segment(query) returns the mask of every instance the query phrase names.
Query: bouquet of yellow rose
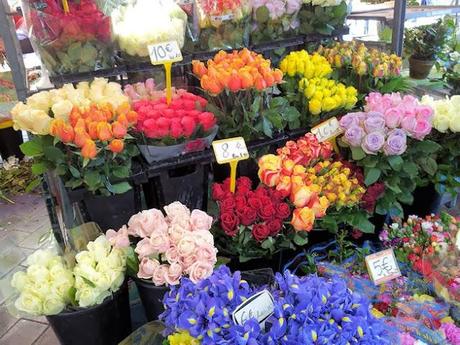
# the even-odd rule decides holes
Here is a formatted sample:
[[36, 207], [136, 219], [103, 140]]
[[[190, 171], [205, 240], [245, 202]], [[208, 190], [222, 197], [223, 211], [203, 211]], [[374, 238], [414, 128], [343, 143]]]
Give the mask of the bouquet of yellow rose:
[[366, 94], [373, 90], [387, 93], [407, 90], [410, 86], [407, 81], [409, 79], [401, 77], [402, 58], [394, 54], [387, 54], [377, 49], [369, 49], [362, 43], [355, 41], [349, 42], [336, 42], [330, 47], [320, 46], [316, 52], [327, 59], [334, 70], [338, 72], [339, 78], [348, 84], [356, 85], [360, 93]]
[[373, 232], [374, 226], [368, 221], [366, 212], [360, 209], [359, 205], [366, 191], [363, 186], [362, 175], [356, 168], [347, 163], [332, 158], [332, 147], [329, 142], [319, 143], [314, 135], [309, 133], [296, 142], [291, 141], [287, 142], [285, 147], [278, 149], [277, 155], [265, 155], [259, 159], [259, 176], [262, 183], [277, 190], [294, 205], [295, 209], [292, 216], [291, 224], [296, 231], [311, 231], [315, 225], [315, 221], [320, 221], [322, 227], [332, 231], [337, 231], [338, 224], [343, 223], [355, 227], [364, 232]]
[[281, 85], [285, 92], [287, 97], [297, 108], [303, 114], [308, 114], [313, 116], [302, 120], [302, 125], [313, 125], [321, 121], [337, 114], [342, 111], [352, 109], [358, 101], [357, 96], [357, 90], [352, 86], [348, 86], [329, 78], [333, 71], [331, 64], [324, 57], [317, 54], [310, 55], [304, 50], [300, 51], [292, 52], [283, 59], [280, 64], [280, 69], [284, 74], [285, 84]]

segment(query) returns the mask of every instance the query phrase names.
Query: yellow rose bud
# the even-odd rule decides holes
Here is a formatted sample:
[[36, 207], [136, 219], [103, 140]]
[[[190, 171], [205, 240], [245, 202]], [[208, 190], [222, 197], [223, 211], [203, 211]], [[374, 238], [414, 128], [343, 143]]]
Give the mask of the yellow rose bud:
[[325, 112], [331, 111], [337, 107], [337, 104], [333, 97], [324, 97], [322, 107], [323, 111], [327, 111]]
[[313, 99], [309, 101], [309, 112], [313, 115], [317, 115], [321, 113], [321, 101], [317, 99]]

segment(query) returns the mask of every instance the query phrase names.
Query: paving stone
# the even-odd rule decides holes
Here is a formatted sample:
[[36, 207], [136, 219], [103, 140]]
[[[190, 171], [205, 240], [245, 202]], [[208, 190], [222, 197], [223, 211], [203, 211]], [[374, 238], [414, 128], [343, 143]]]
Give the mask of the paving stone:
[[38, 249], [43, 246], [46, 242], [50, 240], [49, 237], [52, 236], [50, 228], [44, 228], [36, 231], [31, 234], [24, 239], [18, 245], [23, 248], [34, 249]]
[[18, 247], [14, 247], [13, 245], [8, 248], [3, 248], [5, 243], [9, 243], [12, 244], [12, 242], [2, 242], [0, 245], [0, 278], [6, 274], [14, 268], [18, 266], [25, 259], [26, 255], [22, 249]]
[[29, 236], [29, 233], [21, 231], [14, 231], [7, 230], [6, 233], [6, 235], [1, 239], [3, 243], [3, 241], [8, 240], [12, 242], [17, 246], [21, 242], [27, 237]]
[[0, 345], [31, 345], [43, 334], [47, 327], [45, 324], [40, 323], [21, 319], [14, 326], [10, 328], [8, 332], [0, 338]]
[[8, 311], [4, 305], [0, 306], [0, 337], [1, 337], [19, 320], [11, 315]]
[[40, 337], [34, 344], [35, 345], [60, 345], [60, 344], [52, 328], [50, 327], [48, 327], [48, 328]]
[[0, 305], [4, 303], [12, 302], [12, 300], [14, 293], [14, 288], [13, 290], [10, 284], [11, 279], [14, 274], [15, 273], [23, 270], [23, 267], [19, 266], [17, 266], [11, 271], [2, 277], [0, 279]]

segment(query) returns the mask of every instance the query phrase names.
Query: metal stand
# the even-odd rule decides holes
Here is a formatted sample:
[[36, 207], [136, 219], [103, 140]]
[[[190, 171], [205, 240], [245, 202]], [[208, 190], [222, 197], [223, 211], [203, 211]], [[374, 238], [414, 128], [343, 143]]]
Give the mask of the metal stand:
[[393, 52], [399, 56], [402, 56], [404, 37], [404, 31], [406, 11], [406, 0], [396, 0], [394, 6], [394, 16], [392, 36], [392, 48]]

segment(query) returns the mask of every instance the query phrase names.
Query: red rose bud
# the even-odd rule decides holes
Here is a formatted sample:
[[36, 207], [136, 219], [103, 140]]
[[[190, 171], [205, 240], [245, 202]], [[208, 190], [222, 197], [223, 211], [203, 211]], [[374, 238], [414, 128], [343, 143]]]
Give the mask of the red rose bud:
[[276, 217], [283, 220], [289, 218], [291, 214], [291, 212], [290, 208], [288, 204], [283, 202], [283, 203], [278, 204], [276, 207]]
[[221, 184], [215, 183], [212, 186], [212, 196], [213, 200], [219, 201], [223, 200], [227, 193], [223, 188]]
[[216, 120], [213, 113], [208, 112], [204, 112], [198, 115], [199, 122], [202, 126], [204, 131], [208, 131], [214, 127], [216, 123]]
[[264, 220], [270, 220], [274, 218], [275, 216], [275, 210], [272, 204], [268, 203], [270, 204], [262, 204], [262, 206], [259, 211], [259, 216]]
[[239, 213], [240, 215], [241, 224], [247, 226], [249, 226], [253, 224], [257, 219], [257, 212], [253, 209], [250, 207], [246, 206], [241, 210], [243, 211]]
[[270, 232], [270, 236], [275, 236], [279, 233], [282, 228], [283, 224], [281, 220], [279, 219], [274, 219], [272, 220], [271, 220], [266, 224]]
[[181, 124], [172, 123], [171, 126], [170, 132], [172, 137], [175, 139], [177, 139], [183, 136], [184, 135], [184, 131], [183, 128]]
[[220, 207], [221, 213], [228, 212], [228, 211], [233, 212], [235, 208], [235, 201], [232, 193], [230, 196], [225, 199], [220, 203]]
[[255, 224], [252, 229], [252, 235], [256, 241], [260, 242], [264, 240], [270, 235], [270, 231], [268, 227], [264, 224]]
[[227, 235], [231, 236], [235, 236], [237, 233], [238, 229], [239, 221], [238, 217], [231, 212], [222, 213], [220, 219], [222, 228]]

